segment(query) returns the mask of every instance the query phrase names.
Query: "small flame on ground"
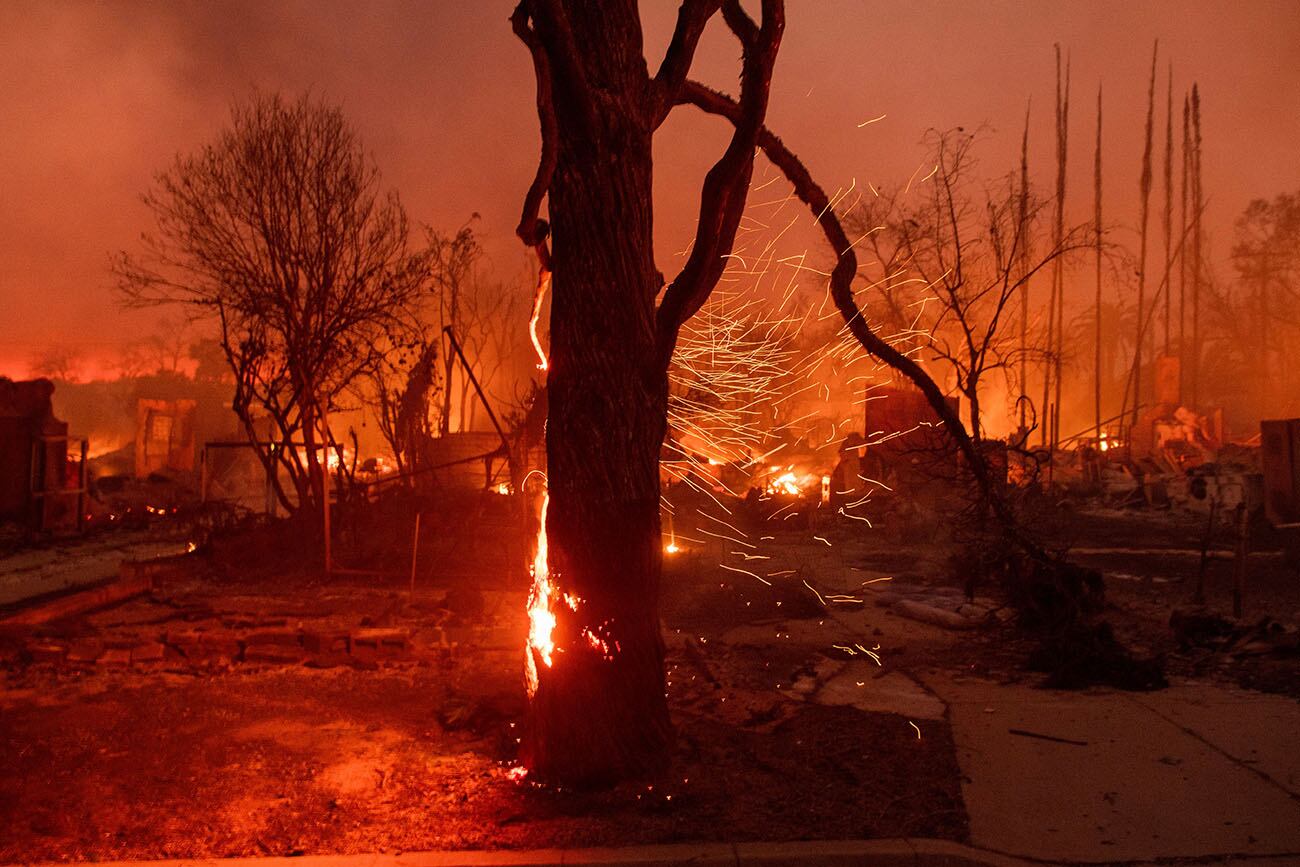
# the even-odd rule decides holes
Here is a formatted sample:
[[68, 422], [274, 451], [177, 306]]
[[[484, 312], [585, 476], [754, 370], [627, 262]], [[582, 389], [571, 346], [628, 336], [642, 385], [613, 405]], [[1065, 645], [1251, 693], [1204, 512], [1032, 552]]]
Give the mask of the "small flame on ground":
[[675, 554], [683, 550], [677, 543], [676, 540], [672, 514], [668, 514], [669, 535], [669, 539], [664, 549], [665, 553], [670, 555]]
[[772, 479], [767, 483], [766, 487], [768, 494], [784, 494], [798, 496], [801, 492], [798, 482], [798, 478], [793, 471], [788, 471]]

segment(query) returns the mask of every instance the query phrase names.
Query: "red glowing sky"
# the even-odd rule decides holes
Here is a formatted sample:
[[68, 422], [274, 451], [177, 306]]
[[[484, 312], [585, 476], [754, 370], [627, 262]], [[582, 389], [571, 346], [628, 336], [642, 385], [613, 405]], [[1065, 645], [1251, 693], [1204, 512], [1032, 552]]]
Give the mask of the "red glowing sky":
[[[341, 103], [414, 219], [452, 230], [473, 212], [499, 271], [514, 273], [525, 255], [511, 237], [520, 196], [532, 174], [537, 144], [530, 63], [509, 30], [505, 0], [276, 0], [184, 0], [180, 2], [16, 2], [0, 4], [0, 374], [22, 375], [32, 351], [54, 342], [103, 357], [155, 328], [160, 314], [120, 312], [105, 268], [109, 251], [130, 247], [147, 220], [137, 196], [176, 152], [194, 149], [223, 124], [230, 99], [259, 88], [314, 92]], [[983, 161], [991, 169], [1011, 168], [1026, 100], [1034, 105], [1033, 143], [1044, 183], [1049, 176], [1054, 41], [1072, 53], [1074, 84], [1071, 183], [1080, 217], [1089, 211], [1093, 101], [1099, 80], [1107, 90], [1107, 206], [1114, 219], [1128, 219], [1136, 199], [1147, 71], [1153, 38], [1161, 39], [1161, 73], [1173, 61], [1176, 96], [1199, 80], [1205, 107], [1205, 174], [1212, 230], [1222, 244], [1245, 201], [1299, 186], [1295, 142], [1300, 141], [1300, 12], [1293, 1], [1105, 0], [1070, 4], [1025, 0], [921, 0], [906, 4], [835, 0], [792, 0], [768, 118], [830, 188], [858, 180], [890, 183], [911, 174], [923, 156], [917, 142], [925, 128], [989, 123], [996, 132]], [[683, 109], [660, 133], [657, 165], [661, 259], [688, 239], [699, 177], [725, 141], [722, 128]], [[739, 52], [716, 21], [697, 58], [697, 76], [730, 90]], [[653, 67], [668, 35], [675, 3], [646, 1], [647, 52]], [[860, 129], [857, 124], [883, 113], [886, 119]]]

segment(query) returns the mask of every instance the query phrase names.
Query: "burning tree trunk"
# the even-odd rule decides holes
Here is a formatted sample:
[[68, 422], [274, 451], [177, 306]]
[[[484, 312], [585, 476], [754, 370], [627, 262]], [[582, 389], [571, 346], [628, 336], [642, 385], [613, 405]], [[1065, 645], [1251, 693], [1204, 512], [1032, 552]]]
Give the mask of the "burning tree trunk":
[[[638, 8], [633, 0], [595, 4], [549, 0], [522, 0], [511, 22], [533, 56], [543, 143], [539, 170], [525, 201], [519, 236], [536, 249], [552, 293], [548, 387], [548, 493], [535, 561], [527, 667], [531, 702], [522, 763], [537, 779], [578, 784], [607, 782], [659, 769], [666, 763], [671, 739], [658, 615], [661, 559], [658, 458], [666, 429], [668, 365], [681, 324], [701, 307], [722, 274], [744, 206], [783, 22], [780, 0], [763, 0], [761, 23], [753, 22], [737, 0], [684, 0], [665, 60], [652, 79], [644, 64]], [[704, 181], [697, 235], [688, 263], [655, 304], [663, 283], [652, 254], [652, 135], [677, 102], [704, 26], [720, 8], [727, 25], [743, 45], [742, 114], [730, 144]], [[549, 196], [550, 225], [537, 217], [543, 198]]]
[[[656, 349], [653, 303], [660, 284], [652, 255], [650, 131], [626, 116], [609, 120], [619, 141], [618, 160], [594, 158], [585, 142], [562, 136], [550, 193], [554, 238], [547, 447], [550, 503], [545, 527], [550, 549], [550, 576], [571, 600], [569, 612], [558, 606], [550, 670], [536, 680], [526, 765], [544, 775], [565, 778], [638, 771], [645, 761], [663, 756], [669, 736], [657, 608], [660, 562], [658, 456], [666, 425], [667, 378]], [[613, 645], [590, 653], [597, 642]]]

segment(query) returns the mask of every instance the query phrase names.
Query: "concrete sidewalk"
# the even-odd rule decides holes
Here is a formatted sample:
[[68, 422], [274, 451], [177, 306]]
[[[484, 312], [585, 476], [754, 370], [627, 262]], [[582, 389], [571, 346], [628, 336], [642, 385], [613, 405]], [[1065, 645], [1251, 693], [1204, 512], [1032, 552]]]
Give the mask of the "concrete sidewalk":
[[1300, 864], [1300, 703], [1286, 698], [1198, 684], [1179, 685], [1154, 694], [1101, 691], [1063, 693], [934, 675], [922, 679], [947, 704], [963, 776], [963, 790], [973, 846], [1050, 863], [1106, 863], [1178, 858], [1281, 856], [1279, 863]]
[[[1065, 865], [1074, 862], [1019, 859], [947, 841], [914, 839], [866, 841], [819, 841], [776, 843], [654, 845], [612, 848], [407, 853], [118, 862], [96, 862], [95, 867], [561, 867], [585, 865], [589, 867], [792, 867], [1033, 867], [1046, 864]], [[1294, 867], [1298, 861], [1290, 856], [1179, 860], [1177, 864], [1211, 867]], [[1122, 862], [1128, 867], [1168, 867], [1169, 861], [1153, 862]], [[51, 863], [39, 867], [62, 867]]]
[[304, 867], [559, 867], [577, 865], [620, 867], [813, 867], [1028, 867], [1028, 862], [988, 853], [947, 841], [898, 839], [869, 841], [816, 841], [783, 843], [699, 844], [650, 845], [606, 848], [376, 854], [121, 862], [99, 862], [96, 867]]

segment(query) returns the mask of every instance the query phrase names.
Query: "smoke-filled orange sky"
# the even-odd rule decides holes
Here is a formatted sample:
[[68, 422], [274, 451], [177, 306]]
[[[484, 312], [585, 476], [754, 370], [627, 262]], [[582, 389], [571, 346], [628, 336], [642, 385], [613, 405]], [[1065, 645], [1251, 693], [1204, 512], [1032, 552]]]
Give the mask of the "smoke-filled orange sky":
[[[110, 251], [131, 247], [149, 218], [138, 196], [175, 153], [200, 146], [225, 122], [230, 101], [253, 88], [314, 92], [341, 104], [414, 219], [450, 231], [478, 211], [480, 231], [499, 272], [514, 273], [525, 259], [511, 232], [538, 148], [531, 65], [506, 22], [513, 4], [503, 0], [183, 0], [179, 2], [8, 2], [0, 4], [0, 374], [24, 376], [31, 353], [53, 343], [102, 359], [156, 329], [160, 312], [121, 312], [106, 267]], [[995, 130], [982, 162], [999, 173], [1014, 165], [1026, 100], [1032, 99], [1031, 156], [1041, 183], [1050, 183], [1054, 41], [1071, 51], [1073, 71], [1071, 209], [1082, 219], [1089, 214], [1096, 86], [1105, 84], [1108, 217], [1134, 222], [1151, 41], [1160, 38], [1161, 95], [1167, 62], [1173, 62], [1176, 100], [1195, 78], [1203, 95], [1205, 180], [1211, 232], [1222, 250], [1235, 217], [1249, 199], [1300, 187], [1300, 8], [1294, 0], [1097, 0], [1093, 2], [931, 0], [895, 4], [860, 0], [789, 0], [787, 32], [776, 71], [769, 121], [827, 186], [905, 181], [924, 157], [918, 142], [925, 128], [988, 124]], [[656, 164], [661, 267], [671, 275], [669, 256], [689, 238], [699, 178], [726, 141], [720, 124], [682, 110], [660, 131]], [[696, 77], [733, 91], [739, 51], [716, 20], [697, 56]], [[675, 2], [645, 1], [647, 53], [653, 68], [671, 30]]]

